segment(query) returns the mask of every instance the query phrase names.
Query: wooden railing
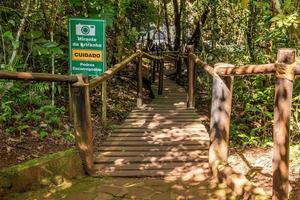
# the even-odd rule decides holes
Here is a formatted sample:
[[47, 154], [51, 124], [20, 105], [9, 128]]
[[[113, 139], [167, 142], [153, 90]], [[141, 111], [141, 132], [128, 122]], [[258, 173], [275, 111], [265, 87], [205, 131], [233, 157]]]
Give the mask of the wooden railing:
[[[92, 79], [89, 81], [87, 76], [77, 75], [59, 75], [43, 73], [12, 72], [0, 71], [0, 79], [34, 81], [58, 82], [62, 82], [71, 84], [71, 95], [70, 101], [74, 125], [76, 142], [86, 173], [93, 176], [95, 173], [94, 169], [93, 148], [93, 139], [94, 137], [92, 127], [90, 97], [90, 90], [102, 84], [102, 117], [106, 115], [106, 81], [113, 77], [117, 72], [125, 68], [131, 61], [137, 61], [137, 68], [136, 72], [137, 78], [137, 105], [138, 107], [142, 106], [142, 58], [145, 58], [158, 61], [159, 73], [159, 86], [158, 93], [161, 94], [163, 90], [164, 58], [160, 56], [155, 56], [142, 52], [139, 48], [135, 53], [125, 59], [121, 62], [115, 65], [100, 76]], [[157, 76], [155, 72], [153, 76]]]
[[[220, 177], [221, 170], [222, 166], [226, 166], [228, 155], [228, 147], [230, 134], [229, 130], [230, 124], [230, 119], [232, 104], [232, 99], [234, 76], [254, 75], [263, 74], [273, 74], [276, 76], [275, 91], [274, 119], [273, 136], [274, 147], [273, 148], [273, 189], [272, 200], [283, 200], [288, 199], [289, 185], [289, 128], [291, 109], [294, 75], [300, 75], [300, 65], [295, 62], [296, 53], [296, 49], [279, 49], [276, 63], [260, 65], [246, 65], [237, 67], [233, 65], [221, 63], [211, 66], [205, 63], [194, 54], [193, 47], [189, 45], [188, 50], [188, 100], [187, 105], [194, 108], [194, 99], [196, 70], [196, 66], [200, 66], [209, 74], [213, 77], [211, 114], [210, 123], [210, 136], [209, 163], [215, 177]], [[244, 176], [242, 181], [248, 182]]]

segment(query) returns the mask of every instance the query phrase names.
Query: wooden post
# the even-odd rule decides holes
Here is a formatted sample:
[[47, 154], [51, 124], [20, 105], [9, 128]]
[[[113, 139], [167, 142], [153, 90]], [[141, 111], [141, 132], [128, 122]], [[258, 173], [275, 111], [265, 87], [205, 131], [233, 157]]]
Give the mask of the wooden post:
[[[226, 162], [228, 157], [229, 132], [230, 122], [231, 109], [232, 99], [233, 77], [227, 77], [221, 78], [218, 76], [214, 76], [213, 79], [212, 104], [211, 109], [210, 132], [210, 138], [209, 159], [209, 163], [212, 169], [213, 175], [217, 177], [217, 172], [216, 168], [220, 162]], [[227, 66], [231, 66], [233, 65], [222, 64], [222, 67]], [[216, 70], [218, 65], [215, 65], [215, 72]]]
[[158, 95], [162, 95], [163, 91], [163, 87], [164, 71], [164, 60], [160, 60], [159, 65], [159, 78], [158, 91]]
[[178, 53], [177, 56], [175, 60], [174, 61], [175, 71], [176, 69], [176, 83], [180, 83], [178, 81], [178, 77], [177, 76], [178, 76], [177, 72], [178, 66], [178, 55], [179, 57]]
[[68, 94], [69, 108], [69, 117], [71, 122], [73, 119], [73, 113], [72, 98], [72, 92], [71, 85], [73, 84], [69, 83], [68, 84]]
[[296, 53], [295, 49], [279, 49], [277, 57], [276, 70], [275, 98], [274, 117], [273, 138], [274, 142], [273, 157], [273, 189], [272, 200], [287, 200], [289, 191], [289, 132], [292, 98], [293, 89], [294, 71], [294, 66]]
[[155, 72], [156, 62], [157, 64], [156, 60], [153, 60], [152, 63], [152, 77], [151, 77], [152, 79], [152, 83], [154, 83], [156, 78], [156, 70]]
[[190, 108], [194, 108], [194, 93], [195, 87], [194, 83], [195, 83], [194, 79], [195, 75], [194, 76], [195, 70], [195, 62], [193, 54], [193, 46], [191, 45], [190, 44], [187, 48], [189, 54], [188, 55], [188, 89], [188, 94], [187, 107]]
[[74, 119], [74, 123], [76, 143], [84, 166], [85, 171], [90, 175], [94, 174], [93, 151], [93, 135], [91, 117], [89, 90], [88, 80], [87, 77], [83, 77], [77, 76], [82, 80], [72, 85], [72, 102], [74, 114], [73, 115]]
[[182, 70], [182, 59], [180, 55], [181, 51], [178, 52], [178, 57], [176, 63], [176, 82], [179, 83], [180, 83]]
[[136, 51], [140, 53], [140, 55], [139, 55], [136, 67], [138, 68], [136, 68], [137, 80], [137, 106], [138, 108], [142, 107], [143, 102], [142, 99], [143, 96], [142, 95], [143, 88], [142, 73], [142, 56], [141, 52], [142, 54], [141, 48], [142, 50], [141, 44], [137, 44], [136, 47]]
[[107, 81], [103, 81], [102, 86], [101, 84], [102, 88], [101, 97], [102, 101], [102, 105], [101, 110], [102, 110], [101, 114], [102, 112], [101, 118], [103, 126], [107, 126]]

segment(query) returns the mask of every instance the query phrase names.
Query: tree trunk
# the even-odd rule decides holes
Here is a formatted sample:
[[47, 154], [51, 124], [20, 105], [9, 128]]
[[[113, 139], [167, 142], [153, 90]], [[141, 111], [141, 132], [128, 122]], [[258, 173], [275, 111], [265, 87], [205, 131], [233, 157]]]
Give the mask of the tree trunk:
[[[16, 40], [15, 40], [18, 44], [20, 39], [20, 38], [23, 31], [25, 27], [26, 18], [28, 17], [29, 13], [29, 9], [31, 4], [31, 0], [27, 0], [26, 3], [26, 8], [22, 19], [16, 36]], [[17, 57], [18, 46], [15, 45], [13, 48], [13, 51], [11, 57], [9, 61], [9, 65], [13, 65], [15, 61], [16, 55]]]
[[113, 24], [114, 34], [114, 40], [113, 38], [114, 44], [114, 49], [115, 49], [112, 60], [114, 65], [120, 61], [122, 53], [123, 53], [123, 44], [124, 30], [122, 29], [125, 21], [124, 20], [124, 13], [121, 6], [122, 0], [118, 0], [115, 4], [116, 10], [117, 8], [117, 14], [118, 12], [116, 19]]
[[255, 62], [254, 44], [253, 37], [254, 33], [254, 29], [255, 17], [256, 17], [254, 4], [251, 0], [249, 3], [249, 7], [250, 13], [248, 20], [248, 29], [246, 34], [247, 38], [247, 42], [250, 58], [250, 62]]
[[175, 51], [178, 51], [180, 48], [181, 29], [181, 14], [179, 8], [178, 2], [177, 0], [173, 0], [174, 16], [175, 33], [174, 48]]
[[171, 49], [171, 43], [170, 28], [169, 19], [168, 15], [167, 4], [167, 0], [163, 0], [164, 13], [166, 28], [167, 32], [167, 36], [168, 48]]
[[188, 43], [189, 45], [193, 45], [195, 49], [198, 49], [200, 47], [203, 49], [203, 47], [202, 45], [200, 46], [200, 41], [202, 44], [201, 40], [202, 36], [202, 32], [201, 30], [204, 26], [207, 20], [208, 16], [210, 12], [210, 5], [212, 4], [212, 0], [210, 0], [207, 4], [205, 9], [200, 18], [196, 22], [196, 26], [191, 38], [190, 39]]
[[218, 23], [217, 20], [217, 8], [218, 0], [212, 0], [212, 16], [213, 20], [212, 33], [212, 49], [216, 49], [216, 44], [218, 35], [217, 30]]

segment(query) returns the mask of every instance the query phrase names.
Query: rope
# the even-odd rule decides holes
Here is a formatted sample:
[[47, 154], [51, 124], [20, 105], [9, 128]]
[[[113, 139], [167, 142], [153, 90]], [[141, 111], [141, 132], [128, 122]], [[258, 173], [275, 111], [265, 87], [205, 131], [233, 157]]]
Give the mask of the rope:
[[275, 72], [275, 74], [277, 78], [281, 78], [291, 80], [289, 81], [294, 81], [295, 77], [295, 75], [294, 71], [296, 67], [296, 62], [295, 62], [291, 64], [275, 63], [276, 74]]

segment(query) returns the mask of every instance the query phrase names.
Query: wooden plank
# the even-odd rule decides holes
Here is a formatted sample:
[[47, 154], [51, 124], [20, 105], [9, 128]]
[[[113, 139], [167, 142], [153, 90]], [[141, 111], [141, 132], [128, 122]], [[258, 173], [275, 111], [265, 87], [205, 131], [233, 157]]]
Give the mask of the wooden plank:
[[133, 170], [121, 171], [103, 172], [99, 171], [96, 173], [100, 176], [104, 176], [121, 177], [169, 177], [172, 179], [176, 179], [180, 180], [185, 177], [183, 176], [189, 174], [190, 179], [195, 179], [199, 181], [199, 179], [200, 179], [204, 180], [208, 178], [208, 172], [203, 171], [198, 169], [194, 169], [192, 172], [192, 169], [183, 170], [178, 172], [174, 171], [174, 169], [170, 169], [172, 170]]
[[166, 138], [174, 140], [185, 137], [190, 138], [198, 137], [205, 138], [205, 139], [209, 137], [207, 133], [203, 131], [204, 132], [197, 131], [197, 133], [191, 132], [186, 132], [186, 133], [182, 131], [183, 132], [171, 133], [173, 132], [165, 133], [113, 133], [106, 139], [109, 140], [111, 139], [109, 138], [122, 137], [130, 137], [130, 138], [134, 137], [138, 137], [140, 138], [145, 137], [145, 138], [149, 137], [153, 137], [161, 139], [165, 137]]
[[155, 122], [159, 122], [161, 123], [166, 122], [170, 123], [171, 122], [173, 123], [180, 122], [178, 123], [182, 122], [186, 122], [197, 123], [197, 122], [201, 123], [202, 121], [201, 119], [197, 119], [181, 118], [173, 118], [161, 119], [157, 118], [147, 119], [140, 118], [142, 119], [126, 119], [124, 124], [136, 123], [140, 122], [144, 123]]
[[166, 129], [178, 128], [193, 129], [193, 128], [195, 129], [199, 128], [200, 129], [204, 127], [204, 125], [203, 125], [198, 122], [195, 123], [181, 122], [181, 124], [179, 124], [180, 122], [172, 124], [167, 124], [169, 123], [163, 124], [155, 122], [154, 122], [150, 124], [140, 125], [141, 124], [133, 125], [124, 125], [120, 126], [120, 128], [125, 129], [133, 129], [137, 128], [142, 129], [149, 129], [149, 130], [165, 128]]
[[[154, 128], [132, 127], [120, 127], [116, 129], [113, 131], [116, 133], [124, 132], [127, 133], [129, 132], [134, 133], [149, 133], [154, 131], [161, 130], [161, 128]], [[175, 131], [180, 129], [186, 131], [201, 131], [206, 130], [203, 124], [202, 127], [194, 127], [196, 128], [190, 127], [186, 128], [177, 126], [175, 129], [175, 127], [173, 128], [169, 126], [162, 129], [165, 131]]]
[[183, 108], [171, 108], [159, 107], [161, 108], [155, 107], [157, 108], [151, 107], [148, 107], [141, 109], [138, 111], [139, 110], [134, 110], [133, 113], [137, 112], [141, 113], [142, 111], [146, 111], [148, 113], [175, 113], [177, 112], [182, 113], [180, 112], [185, 113], [196, 113], [192, 110], [190, 110]]
[[138, 118], [146, 117], [144, 118], [149, 117], [157, 116], [162, 117], [174, 117], [183, 118], [191, 116], [191, 117], [195, 117], [200, 118], [200, 117], [197, 113], [193, 112], [177, 111], [179, 112], [174, 111], [174, 112], [166, 110], [167, 111], [155, 112], [150, 112], [152, 111], [146, 112], [147, 111], [141, 112], [135, 112], [128, 115], [128, 117], [134, 118], [135, 117], [140, 117]]
[[110, 171], [122, 171], [133, 170], [137, 171], [144, 170], [174, 170], [174, 169], [179, 167], [182, 168], [192, 168], [209, 169], [209, 165], [207, 163], [203, 162], [204, 163], [194, 162], [185, 162], [183, 163], [162, 163], [158, 165], [152, 164], [142, 164], [144, 165], [138, 164], [133, 164], [133, 163], [121, 165], [122, 166], [117, 166], [114, 164], [95, 164], [95, 167], [97, 171], [107, 172]]
[[161, 163], [174, 162], [172, 163], [179, 162], [197, 162], [208, 161], [208, 156], [206, 155], [185, 156], [179, 156], [165, 155], [160, 157], [158, 156], [150, 156], [152, 155], [145, 157], [142, 156], [138, 157], [139, 156], [131, 157], [122, 157], [124, 156], [118, 157], [105, 157], [97, 158], [99, 157], [94, 158], [94, 163], [101, 164], [109, 163], [111, 164], [116, 163], [114, 164], [129, 163]]
[[160, 157], [168, 155], [172, 155], [177, 156], [175, 155], [192, 156], [208, 156], [208, 152], [204, 150], [192, 150], [190, 151], [182, 151], [178, 152], [166, 151], [160, 151], [148, 152], [132, 151], [128, 152], [112, 151], [108, 151], [98, 152], [94, 153], [94, 158], [99, 159], [101, 159], [105, 157], [144, 157], [155, 156]]
[[151, 136], [131, 137], [126, 136], [124, 137], [118, 136], [117, 138], [116, 136], [107, 138], [106, 142], [107, 141], [117, 141], [124, 142], [131, 141], [135, 141], [137, 142], [142, 140], [143, 141], [152, 142], [157, 141], [170, 142], [174, 141], [174, 140], [183, 142], [190, 141], [204, 141], [209, 140], [209, 137], [207, 136], [201, 136], [203, 137], [198, 136], [194, 136], [190, 137], [186, 136], [177, 137], [173, 137], [166, 135], [165, 137], [161, 136], [159, 137]]
[[125, 141], [127, 142], [119, 141], [105, 141], [100, 145], [105, 146], [171, 146], [182, 145], [186, 146], [193, 145], [200, 145], [207, 144], [208, 141], [171, 141], [172, 142], [166, 141], [146, 141], [143, 140], [139, 141]]
[[195, 145], [185, 146], [181, 145], [175, 146], [102, 146], [97, 150], [101, 151], [123, 151], [121, 152], [136, 151], [144, 152], [153, 151], [183, 151], [202, 150], [208, 150], [208, 144], [204, 144], [200, 145]]
[[166, 113], [168, 114], [147, 114], [149, 115], [141, 114], [131, 114], [126, 118], [129, 119], [151, 119], [156, 118], [161, 119], [159, 118], [170, 119], [198, 119], [199, 117], [199, 116], [195, 114], [191, 114], [187, 113], [188, 114], [183, 113], [179, 115], [180, 114], [170, 114]]

